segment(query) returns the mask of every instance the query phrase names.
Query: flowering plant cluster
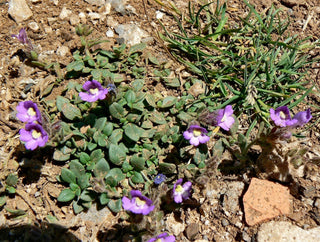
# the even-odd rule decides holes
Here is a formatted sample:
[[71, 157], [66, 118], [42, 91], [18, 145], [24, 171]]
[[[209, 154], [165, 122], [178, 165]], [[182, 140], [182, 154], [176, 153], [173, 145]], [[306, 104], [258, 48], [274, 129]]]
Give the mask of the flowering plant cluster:
[[19, 131], [21, 141], [25, 142], [25, 147], [30, 150], [34, 150], [38, 147], [44, 147], [48, 140], [48, 134], [42, 126], [42, 118], [41, 113], [37, 106], [34, 102], [30, 101], [23, 101], [25, 102], [20, 102], [16, 108], [17, 109], [17, 113], [16, 117], [21, 121], [27, 123], [24, 128]]

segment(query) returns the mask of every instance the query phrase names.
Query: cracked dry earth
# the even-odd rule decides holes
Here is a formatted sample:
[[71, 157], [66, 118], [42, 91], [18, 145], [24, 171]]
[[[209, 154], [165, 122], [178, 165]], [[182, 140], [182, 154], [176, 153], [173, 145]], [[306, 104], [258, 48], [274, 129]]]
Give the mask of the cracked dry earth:
[[[86, 212], [74, 215], [71, 205], [57, 203], [57, 197], [64, 187], [55, 180], [64, 164], [53, 162], [50, 154], [44, 154], [39, 151], [26, 155], [24, 148], [19, 142], [18, 132], [22, 125], [15, 118], [15, 108], [20, 101], [29, 100], [40, 102], [42, 98], [53, 100], [60, 94], [67, 82], [63, 81], [60, 87], [54, 88], [48, 96], [44, 94], [47, 87], [54, 82], [56, 77], [51, 73], [41, 69], [29, 66], [21, 56], [21, 45], [10, 36], [17, 33], [21, 27], [25, 27], [30, 38], [43, 58], [52, 62], [58, 61], [63, 68], [72, 61], [72, 52], [80, 46], [80, 41], [75, 32], [75, 26], [80, 23], [85, 23], [93, 27], [93, 37], [109, 39], [106, 49], [124, 40], [114, 31], [118, 25], [129, 23], [139, 27], [144, 32], [138, 40], [146, 42], [151, 53], [169, 63], [174, 71], [173, 74], [183, 80], [181, 73], [187, 70], [173, 59], [157, 36], [157, 32], [162, 31], [155, 17], [160, 15], [165, 26], [173, 29], [177, 27], [171, 14], [153, 0], [108, 1], [104, 0], [18, 0], [25, 3], [30, 11], [20, 7], [20, 16], [16, 16], [18, 9], [9, 13], [9, 0], [0, 2], [0, 121], [0, 193], [5, 192], [4, 181], [8, 174], [17, 173], [19, 178], [15, 196], [8, 196], [5, 206], [0, 207], [0, 241], [54, 241], [58, 238], [62, 241], [132, 241], [129, 224], [121, 220], [122, 214], [114, 215], [107, 209], [94, 206]], [[292, 174], [294, 182], [280, 184], [282, 193], [270, 187], [271, 200], [280, 193], [285, 195], [284, 208], [273, 216], [261, 217], [269, 219], [260, 221], [262, 209], [255, 212], [247, 212], [245, 203], [251, 196], [245, 196], [252, 181], [250, 174], [224, 174], [217, 170], [218, 165], [213, 161], [208, 162], [208, 174], [195, 182], [192, 198], [186, 206], [177, 211], [164, 215], [163, 220], [167, 232], [176, 236], [176, 241], [300, 241], [320, 241], [320, 181], [319, 168], [320, 150], [319, 141], [320, 127], [317, 121], [319, 116], [319, 63], [314, 63], [307, 78], [310, 84], [315, 83], [315, 91], [307, 99], [307, 104], [311, 106], [314, 125], [304, 133], [306, 137], [302, 143], [309, 150], [306, 155], [308, 162]], [[289, 31], [302, 37], [311, 36], [310, 41], [319, 40], [320, 16], [320, 0], [253, 0], [249, 2], [254, 5], [259, 12], [266, 12], [273, 4], [288, 14], [291, 20]], [[247, 10], [242, 0], [227, 1], [229, 19], [234, 19], [245, 14]], [[270, 185], [261, 181], [255, 189], [248, 204], [253, 207], [258, 200], [260, 207], [268, 207], [266, 196], [259, 201], [256, 194], [265, 194]], [[165, 88], [159, 83], [154, 83], [151, 76], [146, 76], [147, 85], [151, 91], [166, 92]], [[179, 9], [187, 11], [188, 1], [175, 0], [174, 2]], [[25, 210], [25, 216], [15, 216], [4, 208]], [[311, 54], [314, 58], [319, 57], [319, 49], [315, 49]], [[206, 1], [194, 0], [193, 4], [200, 4]]]

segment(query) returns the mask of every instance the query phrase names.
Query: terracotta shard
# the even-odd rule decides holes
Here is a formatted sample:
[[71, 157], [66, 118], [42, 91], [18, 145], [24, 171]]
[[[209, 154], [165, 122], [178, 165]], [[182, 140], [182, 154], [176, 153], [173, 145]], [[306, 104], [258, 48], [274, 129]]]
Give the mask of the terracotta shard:
[[246, 222], [250, 226], [257, 224], [265, 220], [273, 218], [280, 215], [287, 214], [291, 212], [291, 205], [289, 189], [286, 187], [276, 183], [265, 180], [261, 180], [256, 178], [252, 178], [251, 182], [248, 189], [243, 198], [244, 209]]

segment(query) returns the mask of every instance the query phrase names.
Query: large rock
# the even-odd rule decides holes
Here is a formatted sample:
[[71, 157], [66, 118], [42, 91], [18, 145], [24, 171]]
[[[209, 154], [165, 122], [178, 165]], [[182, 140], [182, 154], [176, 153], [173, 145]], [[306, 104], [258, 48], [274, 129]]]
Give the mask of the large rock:
[[33, 14], [31, 10], [28, 6], [25, 0], [10, 0], [8, 12], [11, 17], [18, 23], [22, 22], [25, 20], [26, 20], [32, 16]]
[[257, 237], [257, 242], [302, 242], [300, 241], [307, 242], [311, 242], [320, 241], [320, 227], [312, 228], [314, 229], [305, 230], [295, 225], [293, 225], [289, 222], [280, 221], [272, 221], [261, 225], [258, 232]]
[[289, 214], [291, 211], [291, 205], [289, 189], [286, 187], [276, 183], [265, 180], [261, 180], [256, 178], [252, 178], [250, 185], [248, 189], [243, 198], [243, 203], [244, 207], [245, 217], [247, 224], [251, 226], [259, 223], [265, 220], [270, 219], [283, 214]]

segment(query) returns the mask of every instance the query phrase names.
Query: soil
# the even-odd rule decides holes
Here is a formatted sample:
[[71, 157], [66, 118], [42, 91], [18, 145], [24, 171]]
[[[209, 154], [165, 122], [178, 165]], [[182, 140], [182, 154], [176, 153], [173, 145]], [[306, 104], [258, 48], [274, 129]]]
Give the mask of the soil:
[[[12, 209], [20, 209], [26, 211], [26, 215], [22, 217], [13, 216], [4, 207], [0, 208], [0, 241], [19, 241], [30, 238], [53, 241], [54, 236], [61, 235], [62, 241], [130, 241], [130, 236], [126, 234], [128, 224], [122, 221], [119, 215], [107, 213], [109, 217], [95, 220], [75, 218], [71, 205], [57, 203], [57, 197], [64, 186], [58, 183], [56, 179], [64, 165], [52, 161], [51, 154], [43, 154], [40, 150], [26, 156], [24, 148], [20, 143], [18, 132], [22, 125], [15, 117], [15, 108], [20, 101], [31, 100], [41, 103], [43, 90], [56, 80], [54, 74], [47, 71], [29, 66], [21, 56], [21, 44], [10, 35], [18, 33], [21, 27], [26, 27], [29, 38], [48, 61], [53, 62], [58, 61], [63, 68], [72, 61], [72, 52], [80, 46], [79, 38], [75, 33], [75, 26], [68, 21], [58, 18], [64, 6], [74, 13], [104, 12], [101, 8], [88, 3], [83, 0], [41, 0], [35, 1], [27, 0], [34, 16], [18, 24], [8, 15], [8, 1], [0, 1], [0, 48], [0, 167], [0, 192], [4, 192], [4, 181], [8, 174], [17, 173], [19, 178], [15, 194], [7, 197], [6, 206]], [[176, 237], [176, 241], [254, 241], [259, 225], [249, 226], [245, 223], [242, 198], [250, 182], [248, 174], [224, 174], [217, 170], [194, 183], [194, 191], [190, 203], [176, 212], [165, 215], [166, 221], [177, 229], [179, 224], [183, 227]], [[294, 183], [284, 183], [290, 190], [293, 206], [292, 214], [275, 217], [274, 221], [289, 221], [306, 229], [320, 225], [320, 180], [319, 163], [311, 162], [319, 160], [320, 152], [319, 138], [320, 128], [318, 121], [320, 100], [319, 93], [320, 74], [319, 69], [320, 63], [314, 63], [306, 79], [311, 83], [315, 83], [315, 92], [308, 96], [306, 102], [312, 109], [314, 125], [305, 132], [306, 138], [303, 143], [309, 150], [306, 155], [308, 161], [303, 167], [303, 175], [294, 174]], [[173, 29], [177, 28], [172, 15], [153, 0], [129, 0], [128, 3], [135, 9], [135, 13], [121, 14], [112, 9], [106, 18], [95, 20], [86, 19], [86, 23], [93, 27], [92, 38], [105, 38], [111, 21], [137, 24], [153, 38], [148, 44], [148, 49], [171, 64], [175, 70], [175, 75], [179, 76], [185, 68], [175, 61], [155, 33], [163, 30], [156, 19], [156, 11], [160, 10], [165, 13], [162, 21], [164, 25]], [[297, 1], [293, 0], [253, 0], [249, 2], [254, 5], [259, 12], [266, 12], [272, 4], [281, 9], [290, 17], [291, 22], [288, 31], [301, 37], [310, 37], [310, 41], [318, 41], [320, 34], [320, 0]], [[243, 16], [247, 10], [242, 0], [228, 1], [229, 10], [227, 12], [230, 18], [236, 20], [238, 16]], [[59, 87], [54, 88], [45, 100], [54, 100], [61, 92], [68, 81], [62, 81]], [[150, 91], [166, 91], [162, 85], [155, 85], [150, 74], [146, 79]], [[187, 11], [188, 1], [174, 0], [176, 6], [183, 11]], [[57, 49], [65, 45], [70, 51], [63, 56], [57, 54]], [[59, 222], [49, 223], [48, 215], [55, 216]], [[31, 30], [32, 21], [39, 25], [39, 30]], [[314, 58], [319, 57], [319, 49], [315, 49], [311, 54]], [[116, 44], [117, 35], [110, 39], [109, 45]], [[192, 1], [195, 5], [202, 1]], [[234, 191], [231, 197], [229, 190]], [[213, 164], [215, 170], [218, 164]]]

